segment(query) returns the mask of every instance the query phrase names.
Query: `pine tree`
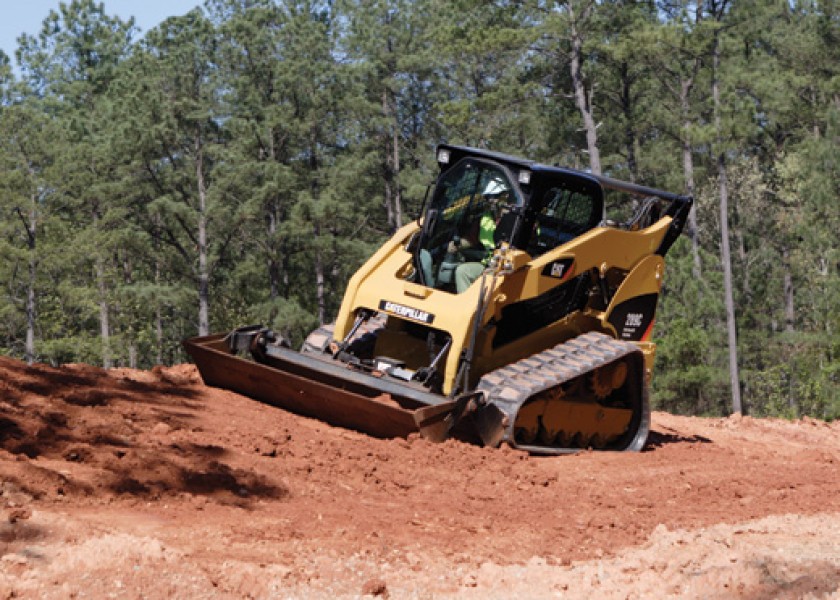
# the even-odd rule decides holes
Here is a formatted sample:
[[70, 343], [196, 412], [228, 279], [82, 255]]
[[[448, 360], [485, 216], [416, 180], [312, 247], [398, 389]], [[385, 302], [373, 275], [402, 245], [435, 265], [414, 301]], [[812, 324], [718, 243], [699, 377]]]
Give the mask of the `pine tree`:
[[100, 350], [103, 367], [112, 365], [111, 323], [113, 279], [108, 272], [108, 253], [115, 241], [109, 237], [109, 213], [112, 208], [108, 190], [108, 180], [113, 168], [112, 158], [102, 151], [102, 139], [109, 125], [98, 118], [98, 101], [112, 80], [119, 64], [126, 56], [135, 30], [133, 24], [105, 14], [103, 6], [90, 0], [74, 0], [68, 4], [61, 4], [58, 12], [51, 11], [37, 37], [23, 35], [18, 55], [26, 84], [43, 98], [53, 117], [61, 121], [61, 143], [55, 149], [63, 154], [56, 159], [65, 171], [58, 186], [64, 209], [76, 230], [70, 248], [80, 270], [90, 269], [96, 285], [92, 290], [84, 279], [78, 281], [78, 293], [98, 306]]
[[39, 302], [48, 302], [44, 276], [41, 271], [42, 263], [50, 257], [53, 240], [45, 238], [51, 229], [56, 229], [54, 177], [55, 159], [53, 140], [58, 132], [54, 124], [43, 111], [37, 99], [29, 98], [19, 103], [0, 106], [0, 239], [0, 280], [6, 296], [0, 304], [0, 314], [2, 314], [4, 347], [15, 355], [22, 356], [29, 364], [50, 352], [41, 348], [37, 340], [39, 331], [52, 329], [49, 323], [43, 324], [39, 314]]
[[119, 109], [122, 133], [134, 149], [134, 159], [142, 171], [137, 176], [155, 190], [144, 209], [155, 217], [149, 221], [156, 230], [146, 229], [163, 245], [161, 253], [174, 252], [178, 258], [173, 275], [186, 277], [194, 283], [197, 296], [196, 328], [200, 335], [209, 334], [210, 327], [211, 278], [215, 269], [224, 258], [240, 220], [230, 198], [215, 192], [217, 153], [226, 140], [219, 121], [219, 95], [216, 88], [216, 33], [212, 24], [198, 8], [181, 17], [170, 18], [149, 33], [128, 66], [121, 88], [123, 95]]

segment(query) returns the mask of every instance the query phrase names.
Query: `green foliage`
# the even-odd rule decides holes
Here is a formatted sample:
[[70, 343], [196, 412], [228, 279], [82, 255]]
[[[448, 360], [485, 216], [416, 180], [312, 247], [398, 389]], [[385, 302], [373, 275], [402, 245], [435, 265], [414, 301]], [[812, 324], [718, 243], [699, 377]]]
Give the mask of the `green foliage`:
[[[728, 413], [728, 363], [720, 241], [717, 157], [722, 151], [727, 164], [741, 386], [747, 411], [757, 415], [840, 417], [840, 209], [840, 44], [835, 3], [731, 3], [515, 2], [372, 0], [211, 0], [182, 17], [170, 18], [137, 41], [133, 22], [112, 17], [94, 0], [72, 0], [46, 15], [40, 33], [19, 38], [20, 78], [0, 52], [0, 352], [33, 360], [148, 366], [185, 360], [179, 341], [198, 332], [262, 322], [299, 344], [310, 329], [335, 317], [347, 279], [389, 234], [415, 216], [436, 167], [432, 151], [438, 141], [471, 144], [583, 169], [589, 165], [587, 138], [570, 71], [573, 37], [580, 42], [580, 72], [605, 174], [696, 195], [697, 236], [679, 239], [670, 253], [656, 322], [657, 362], [652, 398], [657, 409], [715, 415]], [[711, 93], [713, 80], [721, 93], [716, 105]]]
[[[727, 379], [722, 300], [714, 291], [722, 286], [721, 273], [708, 269], [700, 279], [692, 276], [692, 258], [687, 238], [682, 237], [669, 252], [655, 331], [657, 346], [656, 372], [653, 380], [652, 403], [656, 408], [677, 413], [719, 415], [726, 413]], [[703, 263], [710, 266], [717, 260], [704, 252]]]

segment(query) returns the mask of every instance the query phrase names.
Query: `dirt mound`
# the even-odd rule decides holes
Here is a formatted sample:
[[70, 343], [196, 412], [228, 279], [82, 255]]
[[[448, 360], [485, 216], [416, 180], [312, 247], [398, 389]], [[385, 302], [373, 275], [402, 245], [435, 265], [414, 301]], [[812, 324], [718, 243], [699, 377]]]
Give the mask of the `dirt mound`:
[[126, 595], [152, 597], [356, 597], [360, 595], [404, 597], [651, 597], [822, 597], [840, 594], [840, 424], [812, 421], [683, 418], [655, 412], [650, 445], [641, 455], [583, 452], [575, 456], [540, 458], [509, 449], [493, 450], [454, 441], [436, 445], [419, 438], [380, 440], [284, 412], [226, 391], [205, 387], [191, 365], [155, 369], [147, 372], [76, 365], [53, 368], [0, 358], [0, 596], [49, 597]]

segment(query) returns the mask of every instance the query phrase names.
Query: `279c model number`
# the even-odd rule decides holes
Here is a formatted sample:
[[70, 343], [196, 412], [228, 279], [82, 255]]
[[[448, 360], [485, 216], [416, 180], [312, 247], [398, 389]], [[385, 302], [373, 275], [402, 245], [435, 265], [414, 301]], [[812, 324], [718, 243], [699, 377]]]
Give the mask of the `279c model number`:
[[642, 325], [643, 317], [643, 313], [628, 313], [626, 317], [625, 327], [639, 327]]

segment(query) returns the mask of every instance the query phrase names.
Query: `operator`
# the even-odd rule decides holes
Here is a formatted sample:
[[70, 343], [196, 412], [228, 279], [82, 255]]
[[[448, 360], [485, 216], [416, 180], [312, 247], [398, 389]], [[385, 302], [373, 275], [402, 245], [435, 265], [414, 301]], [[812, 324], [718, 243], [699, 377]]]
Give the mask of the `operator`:
[[461, 264], [455, 269], [454, 278], [457, 293], [462, 293], [481, 275], [495, 248], [495, 242], [494, 237], [500, 209], [507, 201], [509, 197], [509, 191], [504, 185], [497, 181], [491, 181], [487, 186], [482, 194], [485, 201], [485, 208], [480, 217], [472, 222], [462, 240], [458, 250], [470, 261]]

